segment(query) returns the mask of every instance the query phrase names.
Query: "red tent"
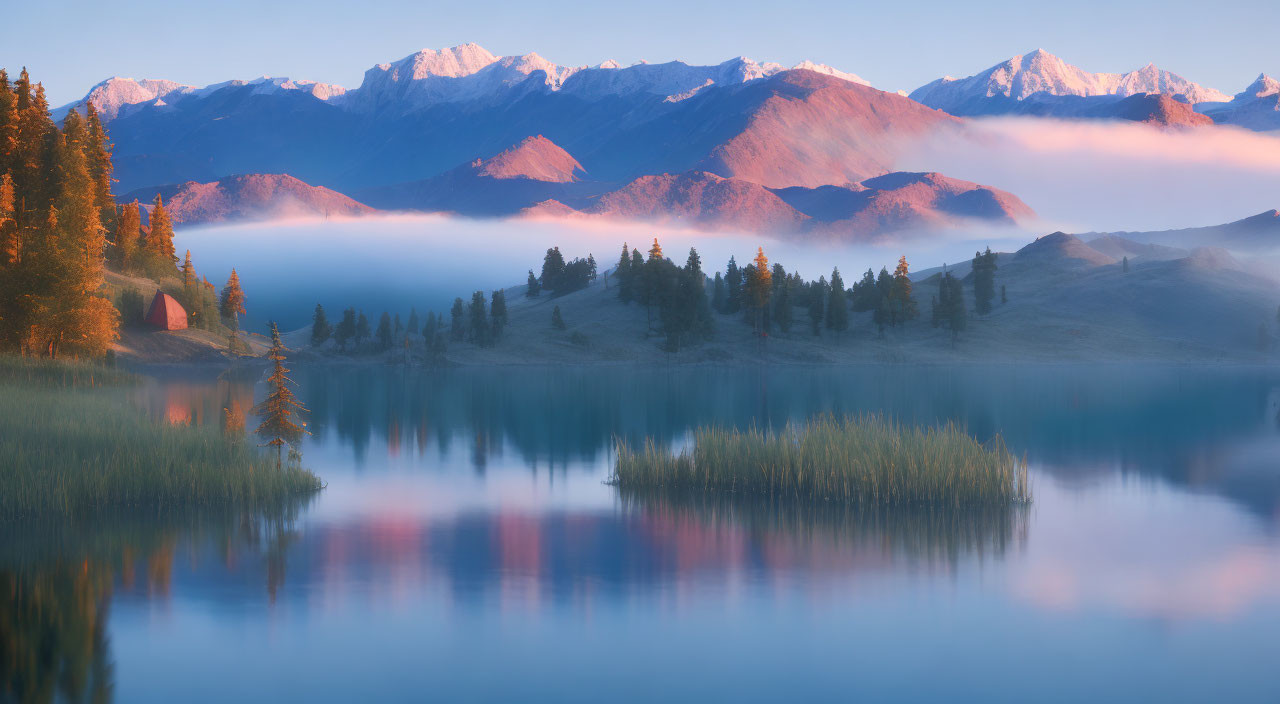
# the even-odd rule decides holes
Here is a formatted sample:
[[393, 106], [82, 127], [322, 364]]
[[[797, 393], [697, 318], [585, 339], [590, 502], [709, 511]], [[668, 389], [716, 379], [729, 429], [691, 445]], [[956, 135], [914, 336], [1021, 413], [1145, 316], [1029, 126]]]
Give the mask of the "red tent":
[[187, 314], [181, 305], [172, 297], [157, 290], [146, 315], [145, 319], [147, 323], [165, 330], [179, 330], [188, 328]]

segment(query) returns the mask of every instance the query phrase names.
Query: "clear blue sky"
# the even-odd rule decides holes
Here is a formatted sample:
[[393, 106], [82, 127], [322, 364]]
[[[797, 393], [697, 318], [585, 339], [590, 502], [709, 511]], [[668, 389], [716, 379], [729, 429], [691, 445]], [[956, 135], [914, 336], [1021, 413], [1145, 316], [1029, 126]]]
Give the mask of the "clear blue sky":
[[533, 0], [515, 3], [468, 0], [440, 3], [417, 0], [224, 0], [220, 2], [133, 0], [122, 2], [12, 2], [3, 12], [7, 32], [0, 46], [0, 64], [14, 72], [24, 64], [44, 83], [54, 106], [79, 97], [93, 84], [112, 75], [163, 78], [199, 85], [266, 74], [357, 86], [365, 69], [426, 47], [435, 48], [476, 41], [498, 55], [535, 52], [564, 65], [592, 64], [611, 58], [626, 64], [638, 60], [714, 63], [739, 55], [791, 64], [806, 58], [859, 74], [884, 90], [912, 89], [943, 74], [966, 76], [1010, 56], [1042, 47], [1089, 71], [1127, 71], [1150, 62], [1231, 94], [1243, 88], [1261, 72], [1280, 73], [1280, 50], [1275, 49], [1280, 4], [1274, 0], [1135, 2], [1127, 0], [1084, 0], [1043, 3], [1034, 0], [877, 2], [644, 0], [640, 2]]

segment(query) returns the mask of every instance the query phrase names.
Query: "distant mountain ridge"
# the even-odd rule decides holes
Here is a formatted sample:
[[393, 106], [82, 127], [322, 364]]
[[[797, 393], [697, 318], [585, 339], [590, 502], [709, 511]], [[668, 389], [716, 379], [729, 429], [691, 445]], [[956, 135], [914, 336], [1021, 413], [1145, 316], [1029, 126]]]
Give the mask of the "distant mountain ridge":
[[332, 217], [347, 217], [371, 214], [373, 209], [342, 194], [326, 188], [309, 185], [291, 176], [280, 174], [252, 174], [232, 176], [208, 183], [191, 182], [135, 190], [117, 198], [122, 202], [138, 201], [149, 208], [156, 195], [160, 195], [174, 224], [190, 225], [303, 216]]
[[909, 94], [912, 99], [957, 115], [984, 114], [986, 110], [1007, 100], [1021, 101], [1036, 95], [1087, 97], [1111, 96], [1124, 97], [1139, 94], [1161, 94], [1182, 98], [1183, 102], [1194, 103], [1229, 100], [1228, 96], [1216, 90], [1207, 88], [1150, 64], [1129, 73], [1091, 73], [1070, 64], [1041, 48], [1027, 54], [1015, 56], [980, 73], [961, 79], [945, 77], [922, 86]]

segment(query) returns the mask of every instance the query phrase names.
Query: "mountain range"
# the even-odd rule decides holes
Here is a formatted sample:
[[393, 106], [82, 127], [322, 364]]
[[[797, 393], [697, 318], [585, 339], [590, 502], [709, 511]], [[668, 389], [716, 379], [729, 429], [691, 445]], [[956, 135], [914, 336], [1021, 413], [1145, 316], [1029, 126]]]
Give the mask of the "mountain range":
[[[358, 88], [272, 77], [195, 87], [165, 80], [110, 78], [58, 113], [92, 102], [109, 124], [120, 191], [176, 192], [241, 174], [288, 174], [306, 184], [350, 195], [374, 207], [497, 216], [528, 212], [693, 220], [705, 225], [861, 237], [904, 227], [945, 224], [959, 217], [1014, 222], [1031, 217], [1030, 209], [1010, 193], [933, 174], [894, 175], [898, 158], [911, 143], [974, 116], [1007, 114], [1138, 121], [1163, 126], [1204, 127], [1219, 122], [1254, 129], [1280, 127], [1280, 84], [1264, 76], [1234, 98], [1150, 65], [1125, 74], [1089, 73], [1039, 49], [964, 79], [942, 78], [905, 95], [878, 90], [856, 75], [807, 61], [790, 68], [740, 57], [717, 65], [660, 64], [561, 66], [534, 54], [498, 57], [473, 43], [447, 49], [422, 51], [369, 69]], [[236, 208], [228, 199], [241, 192], [224, 183], [217, 191], [222, 204], [192, 216], [207, 221], [218, 213], [271, 212], [259, 202]], [[874, 186], [873, 181], [888, 177], [914, 179], [909, 189]], [[324, 202], [292, 197], [292, 204]]]

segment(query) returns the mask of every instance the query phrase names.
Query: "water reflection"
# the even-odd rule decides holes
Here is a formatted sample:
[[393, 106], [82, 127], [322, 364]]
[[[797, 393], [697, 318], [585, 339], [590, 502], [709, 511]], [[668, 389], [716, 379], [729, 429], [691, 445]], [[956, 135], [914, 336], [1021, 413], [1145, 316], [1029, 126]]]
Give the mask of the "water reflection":
[[[114, 697], [114, 669], [106, 627], [113, 600], [135, 598], [164, 601], [172, 597], [174, 569], [180, 565], [197, 566], [203, 557], [218, 555], [220, 569], [234, 572], [245, 564], [262, 563], [265, 567], [265, 592], [271, 600], [284, 582], [287, 547], [296, 535], [295, 521], [309, 499], [264, 514], [225, 510], [142, 515], [138, 512], [113, 513], [74, 523], [33, 521], [2, 526], [6, 540], [0, 542], [0, 696], [0, 700], [20, 702], [106, 702]], [[188, 560], [179, 564], [179, 554]]]

